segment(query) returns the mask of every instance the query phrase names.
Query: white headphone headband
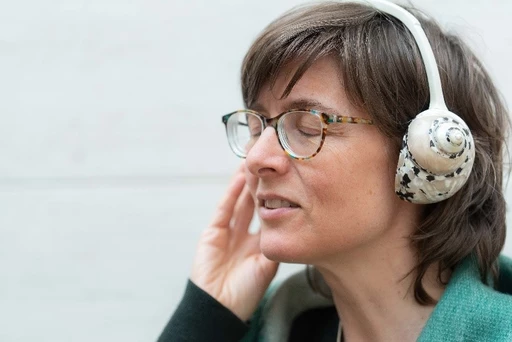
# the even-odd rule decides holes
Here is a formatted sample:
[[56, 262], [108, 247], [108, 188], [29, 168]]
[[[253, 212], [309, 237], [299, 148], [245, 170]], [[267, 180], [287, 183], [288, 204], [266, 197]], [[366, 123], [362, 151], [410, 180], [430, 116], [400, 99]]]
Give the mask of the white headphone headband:
[[454, 195], [466, 182], [471, 172], [475, 156], [475, 149], [473, 137], [466, 123], [457, 115], [448, 110], [444, 99], [438, 66], [429, 41], [418, 19], [406, 9], [386, 0], [351, 0], [372, 7], [401, 21], [414, 37], [425, 67], [430, 95], [429, 109], [418, 114], [409, 124], [408, 129], [403, 138], [402, 148], [400, 152], [395, 179], [395, 192], [400, 198], [410, 202], [423, 204], [440, 202]]
[[430, 44], [426, 35], [417, 18], [408, 11], [401, 7], [391, 2], [383, 0], [361, 0], [357, 2], [369, 5], [384, 13], [388, 14], [400, 20], [408, 29], [414, 37], [422, 58], [426, 71], [429, 86], [430, 96], [430, 109], [438, 109], [447, 110], [447, 107], [445, 103], [437, 63]]

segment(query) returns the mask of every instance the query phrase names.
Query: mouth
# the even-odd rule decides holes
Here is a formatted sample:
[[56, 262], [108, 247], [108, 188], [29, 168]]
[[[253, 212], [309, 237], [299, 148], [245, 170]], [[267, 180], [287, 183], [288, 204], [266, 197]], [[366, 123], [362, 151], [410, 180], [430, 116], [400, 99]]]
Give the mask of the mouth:
[[264, 208], [269, 209], [291, 208], [297, 208], [300, 206], [297, 204], [286, 200], [280, 199], [267, 199], [261, 201]]

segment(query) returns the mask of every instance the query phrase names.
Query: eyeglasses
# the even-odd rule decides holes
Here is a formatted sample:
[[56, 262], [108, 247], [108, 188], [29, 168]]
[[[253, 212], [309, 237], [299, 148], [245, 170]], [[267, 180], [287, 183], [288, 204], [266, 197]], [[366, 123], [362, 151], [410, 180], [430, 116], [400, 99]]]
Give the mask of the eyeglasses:
[[332, 115], [315, 110], [293, 109], [282, 113], [275, 117], [270, 119], [255, 111], [249, 110], [239, 110], [222, 116], [222, 121], [225, 125], [229, 144], [234, 153], [241, 158], [245, 158], [247, 154], [257, 141], [265, 128], [269, 126], [273, 127], [277, 132], [279, 142], [284, 151], [294, 159], [305, 160], [314, 157], [322, 148], [329, 125], [335, 123], [365, 124], [372, 125], [372, 120], [355, 117]]

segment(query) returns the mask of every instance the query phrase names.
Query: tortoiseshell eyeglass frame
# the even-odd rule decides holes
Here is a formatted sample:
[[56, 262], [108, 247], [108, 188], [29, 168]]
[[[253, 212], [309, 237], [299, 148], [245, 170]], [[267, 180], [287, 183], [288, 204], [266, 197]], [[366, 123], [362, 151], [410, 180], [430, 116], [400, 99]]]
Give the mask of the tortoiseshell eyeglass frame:
[[[233, 115], [241, 113], [249, 113], [259, 117], [264, 129], [270, 126], [274, 128], [278, 136], [278, 140], [281, 147], [285, 152], [287, 154], [294, 159], [299, 160], [304, 160], [311, 159], [319, 153], [324, 143], [327, 133], [327, 129], [330, 124], [335, 123], [364, 124], [373, 125], [373, 121], [371, 119], [367, 119], [356, 117], [335, 115], [322, 112], [312, 109], [290, 109], [272, 118], [268, 118], [261, 114], [255, 111], [247, 109], [239, 110], [226, 114], [222, 116], [222, 121], [226, 129], [226, 133], [229, 142], [229, 134], [227, 125], [229, 118]], [[321, 141], [316, 151], [307, 157], [300, 157], [294, 154], [293, 151], [287, 149], [283, 144], [277, 127], [279, 124], [280, 120], [283, 116], [293, 112], [306, 112], [319, 117], [322, 124], [322, 132]], [[230, 146], [236, 155], [241, 158], [246, 158], [246, 155], [239, 154]]]

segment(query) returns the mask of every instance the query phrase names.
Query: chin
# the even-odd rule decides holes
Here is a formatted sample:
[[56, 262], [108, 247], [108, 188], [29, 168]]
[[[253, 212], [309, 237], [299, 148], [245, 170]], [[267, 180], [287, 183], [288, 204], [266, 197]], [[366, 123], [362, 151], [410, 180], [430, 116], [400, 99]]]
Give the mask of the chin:
[[270, 260], [278, 262], [301, 264], [307, 264], [309, 258], [307, 257], [308, 251], [307, 245], [304, 249], [299, 243], [294, 242], [294, 240], [289, 237], [284, 237], [280, 234], [276, 232], [262, 232], [260, 240], [260, 248], [263, 255]]

